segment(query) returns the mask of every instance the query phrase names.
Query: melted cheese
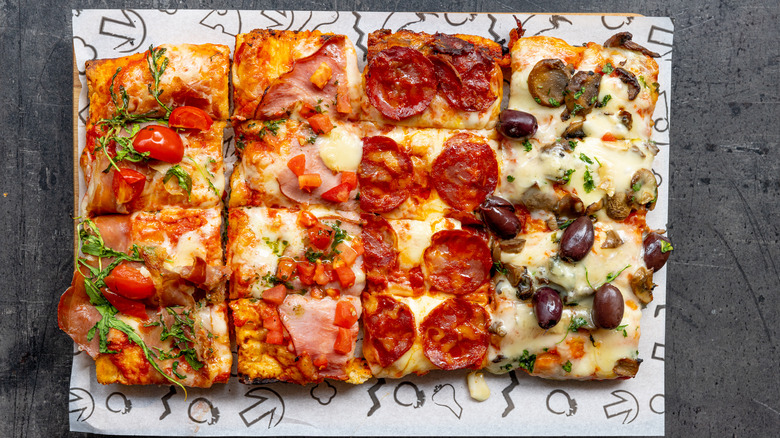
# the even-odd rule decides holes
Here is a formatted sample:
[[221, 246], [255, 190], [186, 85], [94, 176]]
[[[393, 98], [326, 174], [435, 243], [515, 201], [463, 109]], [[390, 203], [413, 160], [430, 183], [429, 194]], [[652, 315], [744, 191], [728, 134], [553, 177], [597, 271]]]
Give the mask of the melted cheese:
[[360, 131], [357, 126], [352, 125], [340, 124], [327, 134], [318, 136], [315, 145], [318, 148], [320, 156], [327, 167], [334, 172], [347, 171], [357, 171], [359, 165], [362, 157], [362, 137]]
[[478, 401], [486, 401], [490, 396], [490, 390], [485, 380], [483, 372], [473, 371], [467, 375], [467, 383], [470, 395], [474, 399]]
[[428, 217], [425, 221], [407, 220], [390, 220], [389, 222], [395, 231], [397, 236], [397, 248], [399, 256], [399, 264], [402, 269], [409, 269], [422, 264], [422, 258], [424, 250], [430, 245], [432, 236], [437, 232], [446, 229], [460, 229], [460, 222], [454, 219], [444, 217], [440, 215], [433, 215]]

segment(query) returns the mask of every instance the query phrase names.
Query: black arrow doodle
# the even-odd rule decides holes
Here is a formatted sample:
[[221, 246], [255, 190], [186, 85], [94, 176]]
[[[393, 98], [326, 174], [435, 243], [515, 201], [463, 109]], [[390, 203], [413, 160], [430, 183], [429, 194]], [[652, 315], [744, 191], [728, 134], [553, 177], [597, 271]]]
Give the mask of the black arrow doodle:
[[[132, 404], [130, 400], [128, 400], [124, 394], [120, 392], [113, 392], [107, 397], [106, 402], [106, 409], [114, 413], [118, 413], [125, 414], [129, 413], [132, 408]], [[114, 409], [110, 406], [112, 398], [118, 398], [122, 399], [122, 407], [118, 409]]]
[[[269, 421], [268, 428], [275, 427], [279, 424], [284, 416], [285, 408], [284, 402], [281, 396], [273, 390], [262, 387], [251, 389], [246, 393], [244, 397], [260, 400], [238, 413], [247, 428], [255, 424], [267, 416], [270, 416]], [[281, 407], [281, 411], [278, 415], [278, 419], [274, 425], [274, 417], [277, 413], [277, 406], [273, 406], [271, 409], [263, 410], [260, 414], [248, 415], [253, 410], [267, 401], [271, 398], [268, 396], [260, 395], [263, 391], [272, 394], [278, 400]], [[262, 408], [257, 409], [261, 410]]]
[[[413, 406], [415, 409], [423, 406], [425, 401], [425, 394], [412, 382], [405, 381], [399, 383], [394, 391], [394, 399], [397, 404], [404, 407]], [[409, 386], [414, 390], [416, 401], [413, 405], [413, 402], [405, 403], [399, 400], [398, 395], [399, 390], [405, 386]]]
[[434, 393], [432, 397], [434, 404], [448, 408], [459, 420], [462, 414], [463, 408], [457, 401], [456, 397], [455, 388], [450, 384], [445, 384], [443, 385], [436, 385], [434, 389]]
[[[624, 424], [628, 424], [632, 422], [637, 418], [639, 410], [639, 406], [636, 398], [630, 392], [623, 390], [617, 390], [610, 393], [620, 400], [613, 403], [603, 406], [604, 411], [607, 419], [620, 416], [620, 415], [625, 414], [622, 422]], [[631, 405], [631, 400], [633, 401], [633, 405]], [[633, 418], [631, 415], [633, 411]]]
[[354, 43], [357, 49], [362, 55], [362, 60], [366, 62], [367, 49], [363, 40], [365, 36], [365, 32], [360, 28], [360, 24], [361, 16], [359, 12], [353, 11], [353, 15], [356, 17], [356, 21], [353, 27], [353, 31], [354, 29], [358, 35], [358, 40]]
[[633, 17], [628, 17], [625, 21], [622, 17], [621, 19], [621, 23], [616, 26], [611, 26], [607, 24], [607, 16], [602, 16], [601, 18], [602, 24], [606, 29], [615, 30], [620, 28], [624, 26], [625, 25], [630, 25], [633, 20]]
[[651, 357], [653, 359], [664, 361], [664, 359], [665, 345], [660, 343], [655, 342], [654, 345]]
[[227, 11], [229, 10], [212, 10], [198, 23], [210, 29], [215, 30], [220, 29], [221, 33], [232, 36], [235, 36], [241, 33], [242, 23], [240, 12], [237, 10]]
[[[472, 14], [468, 14], [464, 20], [460, 22], [456, 22], [450, 19], [450, 14], [446, 13], [445, 12], [444, 17], [446, 22], [452, 26], [461, 26], [467, 22], [470, 22], [477, 18], [477, 14], [473, 13]], [[493, 19], [491, 15], [489, 14], [487, 15]], [[459, 15], [461, 14], [456, 14]]]
[[378, 410], [381, 406], [380, 402], [376, 395], [376, 393], [380, 387], [384, 385], [386, 382], [384, 378], [379, 378], [377, 382], [372, 387], [368, 389], [368, 393], [373, 403], [370, 409], [367, 414], [369, 417]]
[[511, 393], [513, 389], [519, 385], [518, 379], [514, 370], [509, 372], [509, 376], [511, 380], [510, 384], [502, 390], [502, 394], [507, 404], [506, 408], [502, 414], [502, 418], [507, 416], [513, 409], [514, 411], [515, 406], [509, 394]]
[[[74, 387], [69, 390], [70, 396], [68, 402], [71, 403], [78, 402], [84, 400], [89, 400], [88, 404], [68, 411], [70, 413], [80, 412], [77, 421], [84, 422], [91, 417], [94, 411], [95, 405], [94, 399], [88, 391], [82, 388]], [[86, 413], [88, 409], [89, 413]]]
[[[118, 20], [107, 17], [102, 17], [99, 32], [100, 34], [120, 39], [124, 41], [113, 49], [115, 50], [129, 43], [130, 47], [126, 50], [120, 50], [121, 53], [126, 53], [134, 51], [143, 44], [146, 36], [146, 28], [143, 20], [138, 13], [132, 10], [127, 10], [123, 9], [121, 12], [125, 18], [125, 21]], [[123, 34], [130, 30], [135, 31], [138, 27], [135, 20], [129, 15], [132, 14], [136, 17], [141, 29], [141, 36], [137, 43], [135, 37]]]
[[162, 403], [165, 409], [159, 418], [159, 420], [163, 420], [166, 417], [172, 412], [168, 403], [168, 400], [173, 397], [177, 393], [175, 388], [172, 384], [169, 388], [169, 392], [161, 398]]
[[[551, 391], [546, 400], [546, 405], [548, 410], [552, 413], [558, 415], [564, 414], [567, 416], [571, 416], [576, 414], [577, 408], [577, 404], [575, 399], [571, 398], [567, 392], [561, 389], [558, 389]], [[568, 408], [560, 411], [554, 410], [550, 403], [551, 398], [556, 394], [563, 394], [567, 401]]]
[[665, 310], [666, 305], [658, 305], [655, 310], [654, 317], [657, 318], [661, 310]]
[[[212, 404], [209, 400], [203, 397], [199, 397], [192, 401], [188, 409], [188, 415], [190, 419], [194, 422], [199, 424], [208, 423], [208, 425], [212, 425], [217, 423], [220, 417], [219, 413], [219, 409]], [[209, 407], [210, 418], [206, 419], [196, 418], [193, 414], [193, 408], [201, 403], [205, 403]]]
[[488, 30], [489, 33], [493, 38], [496, 42], [503, 45], [504, 44], [506, 40], [499, 35], [494, 29], [495, 26], [497, 22], [497, 20], [492, 14], [488, 14], [488, 17], [491, 23]]
[[539, 35], [543, 33], [551, 30], [555, 30], [559, 28], [561, 23], [565, 22], [570, 24], [574, 24], [565, 17], [560, 15], [553, 15], [548, 19], [552, 27], [541, 30], [534, 35]]

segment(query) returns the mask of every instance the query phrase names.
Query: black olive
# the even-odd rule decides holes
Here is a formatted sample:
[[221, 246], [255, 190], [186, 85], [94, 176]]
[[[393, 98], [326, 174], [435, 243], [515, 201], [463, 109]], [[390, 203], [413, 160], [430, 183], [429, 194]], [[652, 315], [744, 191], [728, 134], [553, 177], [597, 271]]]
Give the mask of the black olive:
[[648, 269], [652, 269], [655, 273], [658, 271], [664, 266], [668, 259], [672, 249], [672, 246], [668, 238], [657, 233], [650, 233], [644, 240], [643, 244], [644, 252], [644, 260]]
[[540, 328], [547, 329], [552, 328], [559, 322], [562, 314], [562, 302], [558, 292], [551, 288], [547, 287], [542, 287], [535, 292], [532, 300], [536, 317]]
[[590, 218], [586, 216], [582, 216], [570, 224], [565, 230], [561, 238], [559, 254], [562, 259], [569, 262], [574, 262], [582, 260], [592, 248], [594, 241], [594, 229]]
[[515, 210], [514, 206], [508, 201], [502, 198], [495, 196], [490, 196], [481, 204], [480, 209], [483, 221], [496, 235], [502, 239], [511, 239], [515, 237], [522, 227], [522, 224], [517, 216], [514, 214]]
[[522, 111], [506, 109], [500, 113], [497, 128], [499, 132], [505, 137], [513, 139], [521, 139], [533, 136], [536, 132], [538, 128], [537, 120], [534, 115]]
[[601, 328], [608, 329], [613, 329], [617, 328], [622, 320], [624, 312], [624, 301], [621, 292], [613, 285], [607, 283], [598, 288], [594, 296], [592, 314], [592, 318], [595, 325]]

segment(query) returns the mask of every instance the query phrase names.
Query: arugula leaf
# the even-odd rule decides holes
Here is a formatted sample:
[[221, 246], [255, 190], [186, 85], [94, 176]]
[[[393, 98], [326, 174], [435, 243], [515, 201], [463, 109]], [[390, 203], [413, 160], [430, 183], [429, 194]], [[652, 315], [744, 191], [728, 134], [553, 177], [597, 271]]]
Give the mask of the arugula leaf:
[[558, 225], [558, 229], [561, 230], [565, 229], [574, 222], [574, 219], [570, 219]]
[[606, 278], [604, 284], [608, 283], [612, 281], [616, 278], [624, 271], [632, 265], [629, 265], [631, 264], [627, 265], [619, 271], [615, 273], [609, 273]]
[[661, 251], [662, 253], [666, 253], [674, 250], [674, 249], [671, 243], [667, 242], [668, 241], [661, 240]]
[[181, 166], [177, 164], [168, 169], [162, 183], [167, 183], [171, 178], [176, 177], [179, 185], [182, 189], [186, 191], [188, 196], [188, 201], [191, 196], [192, 185], [192, 181], [191, 177]]
[[212, 182], [212, 178], [215, 178], [215, 175], [212, 174], [197, 162], [196, 160], [189, 156], [185, 156], [194, 164], [195, 167], [207, 182], [209, 187], [218, 198], [221, 196], [219, 192]]
[[165, 91], [159, 89], [161, 76], [162, 76], [169, 63], [169, 59], [165, 56], [166, 48], [160, 48], [156, 49], [151, 45], [146, 55], [146, 58], [149, 69], [153, 79], [153, 84], [147, 84], [149, 92], [163, 109], [164, 109], [166, 113], [164, 118], [168, 119], [173, 109], [163, 104], [159, 97]]

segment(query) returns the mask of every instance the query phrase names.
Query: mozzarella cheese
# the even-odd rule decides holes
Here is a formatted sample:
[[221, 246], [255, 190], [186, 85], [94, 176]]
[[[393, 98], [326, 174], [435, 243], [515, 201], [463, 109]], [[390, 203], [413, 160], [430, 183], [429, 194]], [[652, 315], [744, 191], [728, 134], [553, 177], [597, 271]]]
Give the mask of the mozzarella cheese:
[[319, 135], [314, 145], [318, 148], [320, 156], [327, 167], [334, 172], [349, 171], [356, 172], [362, 157], [362, 139], [359, 128], [353, 125], [343, 125], [339, 124], [326, 135]]

